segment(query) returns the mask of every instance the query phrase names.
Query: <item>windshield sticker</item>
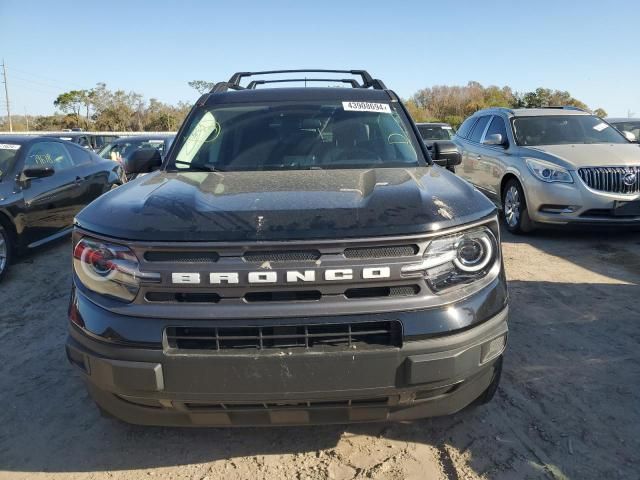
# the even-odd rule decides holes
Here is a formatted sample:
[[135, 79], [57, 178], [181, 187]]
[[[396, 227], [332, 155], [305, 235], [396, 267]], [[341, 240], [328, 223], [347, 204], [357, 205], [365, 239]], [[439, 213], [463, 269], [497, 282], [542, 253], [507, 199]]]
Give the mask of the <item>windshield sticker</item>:
[[593, 127], [593, 129], [599, 132], [603, 131], [604, 129], [608, 128], [608, 125], [606, 123], [602, 122]]
[[0, 142], [0, 150], [18, 150], [21, 146], [22, 145], [14, 144], [1, 144]]
[[342, 102], [344, 111], [359, 111], [379, 113], [391, 113], [390, 105], [382, 103], [358, 102]]
[[452, 127], [450, 126], [442, 126], [442, 129], [447, 130], [452, 130]]

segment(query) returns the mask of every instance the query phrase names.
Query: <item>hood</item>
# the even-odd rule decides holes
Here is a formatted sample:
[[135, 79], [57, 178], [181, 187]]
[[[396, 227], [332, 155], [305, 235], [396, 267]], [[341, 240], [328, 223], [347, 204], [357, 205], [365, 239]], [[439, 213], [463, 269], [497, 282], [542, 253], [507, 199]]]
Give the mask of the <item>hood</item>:
[[131, 240], [160, 241], [257, 241], [360, 237], [419, 233], [437, 230], [481, 218], [495, 210], [493, 204], [467, 183], [444, 169], [435, 166], [407, 169], [390, 169], [239, 172], [158, 172], [139, 178], [104, 195], [85, 208], [76, 218], [77, 226], [107, 236]]
[[[527, 147], [523, 150], [530, 150], [536, 152], [535, 158], [541, 158], [553, 161], [560, 158], [562, 166], [571, 169], [586, 167], [615, 166], [640, 166], [640, 145], [636, 144], [569, 144], [565, 145], [548, 145], [537, 147]], [[538, 152], [542, 152], [546, 156], [540, 156]]]

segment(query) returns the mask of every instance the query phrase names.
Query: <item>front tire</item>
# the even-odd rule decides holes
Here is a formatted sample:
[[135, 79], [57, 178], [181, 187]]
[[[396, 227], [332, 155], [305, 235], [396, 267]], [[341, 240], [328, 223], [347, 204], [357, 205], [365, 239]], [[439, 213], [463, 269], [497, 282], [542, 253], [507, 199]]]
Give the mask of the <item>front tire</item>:
[[8, 230], [0, 223], [0, 282], [5, 275], [9, 267], [11, 260], [12, 248], [13, 248], [11, 236]]
[[529, 216], [523, 189], [518, 180], [512, 178], [506, 184], [502, 193], [502, 209], [503, 219], [509, 232], [516, 234], [521, 234], [528, 233], [534, 230], [533, 223]]

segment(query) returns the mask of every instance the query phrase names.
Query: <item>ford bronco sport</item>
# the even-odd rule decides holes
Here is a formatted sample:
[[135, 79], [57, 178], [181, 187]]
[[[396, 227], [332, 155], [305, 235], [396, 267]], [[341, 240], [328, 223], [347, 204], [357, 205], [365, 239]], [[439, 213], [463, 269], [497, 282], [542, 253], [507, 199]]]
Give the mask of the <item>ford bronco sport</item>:
[[90, 393], [102, 412], [137, 424], [217, 426], [307, 424], [399, 420], [446, 414], [490, 400], [498, 385], [507, 333], [507, 290], [500, 249], [500, 234], [495, 206], [471, 185], [433, 162], [451, 166], [461, 159], [451, 142], [434, 143], [432, 159], [398, 96], [364, 71], [305, 71], [350, 74], [356, 79], [339, 80], [349, 87], [268, 88], [272, 80], [254, 80], [242, 87], [243, 78], [275, 73], [282, 75], [303, 71], [240, 72], [197, 100], [163, 161], [142, 151], [126, 161], [128, 173], [152, 172], [100, 197], [77, 216], [73, 240], [73, 284], [69, 312], [68, 358], [85, 376]]

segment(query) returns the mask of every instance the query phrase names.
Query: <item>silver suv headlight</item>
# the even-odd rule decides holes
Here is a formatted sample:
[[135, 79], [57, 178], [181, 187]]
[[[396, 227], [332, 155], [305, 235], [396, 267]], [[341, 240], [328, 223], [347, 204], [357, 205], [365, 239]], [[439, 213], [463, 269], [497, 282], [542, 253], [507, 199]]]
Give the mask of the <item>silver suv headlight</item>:
[[528, 167], [532, 174], [541, 181], [552, 183], [552, 182], [573, 183], [573, 180], [568, 170], [555, 164], [536, 159], [526, 158], [525, 160]]
[[429, 243], [426, 249], [421, 263], [405, 265], [401, 270], [403, 275], [408, 276], [423, 275], [433, 292], [439, 293], [455, 286], [469, 284], [486, 277], [495, 264], [500, 261], [498, 241], [492, 231], [486, 227], [480, 227], [471, 230], [436, 238]]

